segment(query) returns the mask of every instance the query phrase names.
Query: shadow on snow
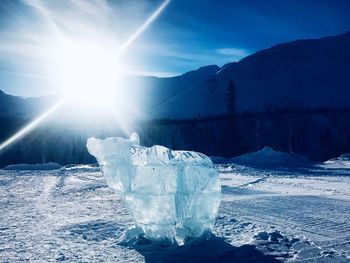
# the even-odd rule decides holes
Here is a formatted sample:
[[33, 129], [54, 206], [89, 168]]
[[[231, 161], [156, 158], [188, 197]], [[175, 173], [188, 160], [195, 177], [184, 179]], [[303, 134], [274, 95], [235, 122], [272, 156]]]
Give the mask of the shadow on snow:
[[117, 236], [120, 236], [125, 226], [118, 225], [117, 223], [112, 221], [97, 220], [80, 224], [76, 224], [63, 228], [65, 238], [69, 237], [74, 239], [81, 238], [89, 242], [99, 242], [108, 239], [115, 239], [119, 246], [123, 246], [135, 250], [143, 256], [146, 263], [176, 262], [207, 263], [213, 263], [218, 262], [223, 263], [227, 262], [244, 263], [252, 262], [257, 263], [266, 263], [281, 262], [271, 256], [263, 254], [252, 245], [245, 245], [238, 247], [233, 246], [220, 237], [215, 236], [212, 234], [206, 234], [202, 237], [185, 243], [183, 246], [175, 245], [167, 245], [153, 244], [142, 237], [137, 241], [132, 244], [119, 243]]
[[240, 247], [235, 247], [228, 243], [222, 238], [210, 234], [202, 238], [188, 242], [182, 246], [178, 246], [176, 245], [168, 247], [163, 247], [155, 245], [145, 245], [147, 246], [138, 245], [130, 246], [144, 256], [146, 263], [173, 262], [209, 263], [218, 262], [223, 263], [227, 262], [244, 263], [252, 262], [257, 263], [281, 262], [271, 256], [265, 255], [259, 251], [252, 245], [244, 245]]

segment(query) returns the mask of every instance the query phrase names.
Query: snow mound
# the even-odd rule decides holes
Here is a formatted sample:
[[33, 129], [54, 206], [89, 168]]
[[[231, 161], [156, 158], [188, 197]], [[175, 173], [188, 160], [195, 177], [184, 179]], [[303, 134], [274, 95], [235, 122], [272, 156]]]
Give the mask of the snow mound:
[[71, 165], [66, 165], [60, 169], [70, 171], [82, 172], [89, 171], [93, 172], [94, 171], [99, 171], [100, 169], [98, 165], [99, 164], [69, 164]]
[[241, 156], [232, 158], [231, 161], [232, 163], [242, 165], [248, 166], [263, 167], [268, 167], [291, 168], [296, 167], [307, 166], [311, 163], [304, 157], [293, 153], [289, 154], [290, 153], [276, 151], [266, 145], [262, 150], [255, 152], [242, 155]]
[[129, 229], [124, 238], [127, 243], [144, 236], [148, 240], [174, 243], [176, 239], [185, 240], [189, 238], [198, 237], [213, 228], [220, 204], [221, 198], [221, 185], [218, 173], [210, 159], [201, 153], [186, 151], [174, 151], [162, 146], [143, 147], [138, 145], [139, 141], [138, 135], [134, 132], [129, 139], [118, 137], [113, 137], [102, 140], [93, 138], [88, 139], [87, 144], [88, 151], [97, 158], [109, 186], [121, 195], [135, 221], [136, 226]]
[[19, 164], [9, 165], [3, 168], [3, 170], [57, 170], [62, 168], [62, 166], [58, 164], [53, 162], [48, 162], [50, 163], [34, 164]]
[[339, 157], [335, 158], [333, 158], [323, 163], [326, 168], [333, 168], [337, 169], [350, 168], [350, 153], [346, 153], [348, 154], [344, 154]]

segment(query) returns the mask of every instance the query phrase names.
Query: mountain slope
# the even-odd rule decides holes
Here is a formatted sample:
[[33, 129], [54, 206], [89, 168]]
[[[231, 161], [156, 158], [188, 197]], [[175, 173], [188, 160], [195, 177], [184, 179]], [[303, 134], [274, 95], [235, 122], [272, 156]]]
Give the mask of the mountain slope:
[[[203, 82], [207, 81], [208, 79], [215, 78], [217, 72], [220, 68], [215, 65], [210, 65], [185, 73], [185, 74], [169, 78], [145, 77], [138, 77], [132, 76], [126, 77], [123, 81], [125, 88], [124, 92], [127, 96], [128, 104], [142, 113], [152, 112], [155, 108], [159, 107], [190, 89]], [[149, 114], [145, 114], [144, 117], [149, 118]]]
[[47, 108], [53, 105], [53, 104], [57, 99], [58, 97], [53, 95], [51, 96], [35, 97], [31, 97], [27, 98], [9, 95], [0, 90], [0, 117], [11, 118], [16, 118], [16, 117], [25, 119], [33, 117], [40, 113]]
[[[238, 112], [257, 112], [277, 108], [293, 108], [304, 109], [326, 107], [350, 107], [350, 32], [344, 34], [325, 38], [306, 40], [300, 40], [275, 46], [255, 53], [238, 62], [226, 64], [221, 68], [215, 65], [203, 67], [173, 78], [137, 77], [133, 76], [125, 77], [121, 86], [119, 94], [125, 94], [125, 101], [129, 107], [140, 113], [139, 119], [176, 119], [199, 118], [227, 113], [227, 91], [229, 80], [232, 79], [236, 85], [237, 99], [236, 103]], [[51, 105], [54, 97], [32, 98], [23, 98], [10, 96], [0, 91], [0, 116], [35, 116], [39, 110]]]
[[241, 112], [248, 111], [255, 112], [273, 108], [306, 108], [350, 106], [350, 32], [341, 35], [311, 40], [300, 40], [275, 46], [258, 52], [245, 58], [238, 62], [225, 65], [217, 73], [213, 79], [199, 83], [180, 95], [168, 101], [153, 111], [153, 118], [190, 118], [221, 114], [226, 112], [226, 98], [228, 83], [231, 78], [235, 82], [237, 91], [237, 110]]
[[18, 110], [20, 110], [21, 100], [20, 98], [13, 96], [7, 94], [0, 90], [0, 115], [1, 117], [8, 116], [15, 116], [18, 114]]

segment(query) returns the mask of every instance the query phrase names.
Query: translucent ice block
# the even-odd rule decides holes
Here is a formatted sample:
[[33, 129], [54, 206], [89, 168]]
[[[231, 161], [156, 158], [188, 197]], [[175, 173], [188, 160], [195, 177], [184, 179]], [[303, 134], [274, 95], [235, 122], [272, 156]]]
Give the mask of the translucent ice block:
[[167, 240], [174, 241], [177, 236], [186, 239], [201, 236], [204, 232], [212, 229], [217, 215], [221, 199], [221, 186], [218, 174], [211, 160], [203, 154], [189, 151], [174, 151], [162, 146], [143, 147], [138, 145], [139, 139], [137, 134], [133, 133], [129, 139], [117, 137], [102, 140], [93, 138], [88, 139], [87, 144], [88, 151], [97, 158], [109, 186], [122, 196], [130, 213], [134, 217], [136, 228], [132, 228], [132, 232], [154, 241]]

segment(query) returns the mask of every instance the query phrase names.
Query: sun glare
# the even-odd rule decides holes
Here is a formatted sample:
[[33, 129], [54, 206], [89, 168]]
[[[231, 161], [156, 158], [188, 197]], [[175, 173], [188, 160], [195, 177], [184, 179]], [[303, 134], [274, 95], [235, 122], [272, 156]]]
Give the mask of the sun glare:
[[118, 95], [118, 89], [121, 85], [121, 78], [120, 59], [115, 51], [107, 45], [102, 43], [86, 43], [75, 41], [66, 41], [63, 45], [58, 48], [55, 55], [57, 63], [58, 77], [58, 84], [63, 92], [67, 101], [78, 106], [99, 107], [105, 107], [112, 104]]
[[[83, 25], [81, 28], [88, 29], [87, 32], [77, 31], [76, 38], [71, 38], [72, 32], [65, 34], [64, 28], [61, 28], [54, 18], [54, 12], [40, 1], [24, 1], [41, 16], [46, 25], [51, 30], [46, 34], [39, 35], [37, 38], [29, 35], [28, 39], [35, 40], [39, 43], [37, 47], [38, 52], [37, 56], [44, 58], [46, 70], [52, 78], [52, 87], [60, 91], [65, 95], [57, 103], [9, 138], [4, 142], [0, 144], [0, 152], [7, 147], [29, 133], [43, 122], [54, 112], [61, 108], [66, 108], [70, 109], [75, 107], [84, 111], [100, 112], [100, 110], [112, 112], [119, 121], [122, 127], [126, 126], [124, 118], [129, 118], [129, 112], [136, 112], [129, 104], [126, 89], [122, 82], [122, 69], [126, 68], [125, 63], [121, 61], [121, 56], [129, 47], [149, 26], [163, 11], [170, 2], [170, 0], [165, 0], [144, 22], [136, 31], [130, 33], [130, 37], [121, 43], [112, 43], [103, 38], [103, 34], [100, 35], [98, 30], [93, 30], [91, 26], [85, 27], [82, 17], [77, 16], [75, 25]], [[93, 41], [89, 41], [86, 39], [78, 36], [94, 36]], [[47, 35], [51, 35], [55, 36], [51, 40], [47, 41]], [[109, 36], [113, 36], [115, 32], [110, 32]], [[68, 103], [70, 107], [65, 107]]]

